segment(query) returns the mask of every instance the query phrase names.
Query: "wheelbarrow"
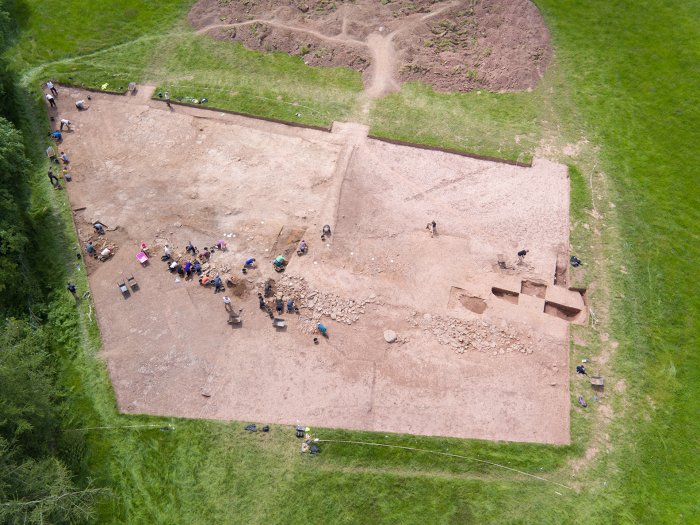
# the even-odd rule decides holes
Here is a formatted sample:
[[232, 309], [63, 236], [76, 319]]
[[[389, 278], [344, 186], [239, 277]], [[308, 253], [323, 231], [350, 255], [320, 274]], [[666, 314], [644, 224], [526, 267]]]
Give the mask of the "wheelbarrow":
[[285, 319], [281, 318], [273, 318], [273, 319], [272, 323], [275, 328], [282, 328], [286, 327], [286, 323]]
[[130, 286], [131, 290], [135, 291], [138, 290], [139, 286], [133, 275], [131, 275], [131, 276], [127, 278], [127, 284]]
[[227, 323], [231, 325], [241, 324], [242, 322], [242, 317], [239, 310], [239, 313], [229, 312], [229, 317]]
[[136, 254], [137, 261], [138, 260], [143, 266], [147, 263], [149, 259], [147, 255], [144, 251], [142, 251]]

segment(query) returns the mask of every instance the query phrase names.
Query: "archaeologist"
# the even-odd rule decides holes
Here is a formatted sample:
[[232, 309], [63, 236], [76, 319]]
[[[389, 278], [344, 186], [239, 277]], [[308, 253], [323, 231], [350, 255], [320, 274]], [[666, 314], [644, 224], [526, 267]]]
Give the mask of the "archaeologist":
[[260, 309], [265, 310], [266, 308], [266, 304], [263, 295], [260, 293], [258, 293], [259, 305]]
[[46, 99], [49, 103], [51, 108], [56, 108], [57, 106], [53, 95], [49, 93], [48, 92], [45, 96]]
[[292, 313], [294, 309], [294, 302], [292, 298], [289, 298], [287, 302], [287, 313]]
[[171, 108], [170, 96], [168, 91], [167, 90], [164, 94], [164, 99], [166, 104], [168, 108]]
[[327, 333], [327, 329], [323, 324], [319, 323], [317, 324], [317, 328], [320, 334], [325, 337], [328, 337]]
[[278, 296], [275, 301], [275, 307], [278, 314], [282, 314], [284, 309], [283, 300], [281, 296]]
[[65, 152], [61, 151], [60, 154], [61, 160], [62, 160], [64, 164], [69, 164], [70, 162], [67, 155], [66, 156]]
[[231, 300], [229, 296], [225, 295], [223, 298], [224, 307], [226, 311], [230, 312], [232, 311]]
[[52, 81], [50, 81], [50, 80], [46, 82], [46, 87], [50, 90], [51, 94], [57, 97], [58, 95], [57, 89], [55, 87]]
[[214, 293], [218, 293], [219, 291], [224, 289], [222, 281], [218, 273], [217, 273], [213, 281], [214, 287]]
[[330, 225], [327, 224], [323, 226], [322, 231], [321, 239], [325, 241], [326, 237], [331, 235], [331, 230]]
[[54, 149], [51, 145], [46, 150], [46, 154], [52, 164], [54, 162], [58, 163], [59, 162]]
[[88, 109], [88, 107], [83, 99], [82, 99], [75, 102], [75, 105], [78, 110], [81, 111]]
[[530, 250], [524, 249], [517, 252], [517, 255], [519, 259], [519, 263], [517, 264], [522, 264], [524, 261], [525, 256], [526, 256], [529, 251]]
[[202, 271], [201, 265], [199, 261], [195, 260], [193, 266], [194, 271], [199, 275], [201, 275]]
[[53, 171], [49, 167], [48, 173], [48, 177], [54, 187], [59, 187], [60, 183], [59, 184], [59, 179], [54, 175]]
[[299, 244], [297, 251], [297, 254], [300, 256], [305, 254], [308, 250], [308, 246], [305, 240], [302, 239]]
[[197, 252], [197, 248], [193, 245], [191, 241], [188, 241], [188, 243], [186, 247], [186, 252], [190, 253], [194, 256], [195, 256]]
[[436, 222], [434, 219], [433, 221], [429, 223], [426, 225], [426, 229], [429, 230], [431, 237], [435, 237], [434, 236], [436, 232]]
[[105, 231], [104, 227], [100, 222], [96, 222], [93, 226], [95, 230], [98, 235], [105, 235]]
[[287, 263], [284, 257], [280, 255], [275, 258], [273, 262], [273, 266], [276, 271], [280, 272], [283, 270]]
[[72, 122], [69, 120], [64, 118], [60, 120], [60, 131], [63, 131], [64, 127], [69, 130], [71, 129]]
[[244, 264], [244, 268], [253, 268], [255, 265], [256, 259], [254, 258], [250, 258], [246, 260]]
[[167, 243], [164, 247], [164, 253], [162, 257], [161, 258], [162, 261], [166, 261], [170, 259], [171, 257], [171, 250], [168, 244]]

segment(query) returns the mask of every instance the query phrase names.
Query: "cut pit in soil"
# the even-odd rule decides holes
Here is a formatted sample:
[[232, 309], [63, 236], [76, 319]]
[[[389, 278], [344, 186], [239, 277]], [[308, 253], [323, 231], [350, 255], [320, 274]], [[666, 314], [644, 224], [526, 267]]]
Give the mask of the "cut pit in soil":
[[503, 289], [496, 287], [492, 287], [492, 293], [497, 297], [513, 304], [518, 304], [519, 297], [519, 293]]
[[481, 314], [488, 308], [485, 300], [479, 297], [469, 295], [464, 289], [456, 287], [452, 287], [450, 293], [450, 299], [447, 307], [453, 308], [462, 307], [477, 314]]
[[521, 293], [537, 297], [543, 299], [545, 298], [546, 291], [548, 286], [542, 282], [530, 280], [523, 280], [521, 283]]
[[549, 301], [545, 301], [544, 312], [548, 314], [565, 320], [571, 322], [575, 322], [581, 313], [580, 309], [575, 308], [562, 305]]

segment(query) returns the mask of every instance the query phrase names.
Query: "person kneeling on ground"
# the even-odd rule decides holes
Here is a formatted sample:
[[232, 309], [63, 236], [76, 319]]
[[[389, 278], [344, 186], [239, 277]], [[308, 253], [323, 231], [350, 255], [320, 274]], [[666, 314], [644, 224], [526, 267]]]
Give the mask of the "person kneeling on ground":
[[327, 333], [327, 329], [323, 324], [319, 323], [318, 323], [317, 327], [322, 336], [327, 337], [328, 337]]
[[196, 247], [194, 247], [191, 241], [188, 241], [188, 243], [186, 247], [186, 252], [190, 253], [194, 256], [196, 255], [197, 251]]
[[302, 239], [299, 244], [297, 251], [298, 256], [299, 255], [304, 255], [308, 250], [308, 246], [305, 240]]
[[164, 248], [164, 253], [162, 257], [161, 256], [161, 260], [166, 261], [170, 259], [171, 257], [171, 251], [168, 244], [166, 244]]
[[96, 257], [96, 251], [91, 241], [88, 241], [86, 245], [85, 244], [85, 249], [88, 254], [94, 257]]
[[208, 276], [205, 275], [199, 278], [199, 284], [203, 286], [207, 286], [210, 284], [211, 280], [212, 279]]
[[202, 271], [201, 264], [198, 262], [200, 261], [195, 260], [193, 267], [194, 271], [199, 275], [201, 275]]
[[98, 235], [105, 235], [105, 231], [104, 226], [100, 223], [98, 222], [93, 225], [95, 230]]
[[89, 107], [85, 104], [85, 101], [81, 99], [81, 100], [76, 101], [75, 105], [76, 107], [79, 111], [85, 110]]

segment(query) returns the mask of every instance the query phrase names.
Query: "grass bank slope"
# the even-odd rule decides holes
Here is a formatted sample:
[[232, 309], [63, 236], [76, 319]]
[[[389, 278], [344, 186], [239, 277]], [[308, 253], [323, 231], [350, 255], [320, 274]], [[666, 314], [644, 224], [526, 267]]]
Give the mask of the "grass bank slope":
[[[571, 96], [579, 110], [589, 139], [600, 146], [601, 168], [612, 182], [618, 223], [620, 249], [610, 261], [625, 265], [608, 267], [614, 278], [611, 308], [614, 335], [621, 343], [614, 360], [615, 370], [627, 382], [625, 424], [616, 426], [615, 444], [617, 472], [614, 487], [622, 501], [619, 511], [638, 521], [658, 523], [682, 523], [697, 513], [699, 458], [698, 452], [700, 381], [699, 327], [700, 305], [697, 275], [691, 268], [700, 255], [698, 236], [700, 221], [700, 172], [697, 167], [700, 134], [700, 4], [689, 2], [584, 2], [543, 0], [538, 2], [553, 32], [558, 60], [565, 72]], [[563, 124], [570, 127], [564, 106], [557, 108]]]

